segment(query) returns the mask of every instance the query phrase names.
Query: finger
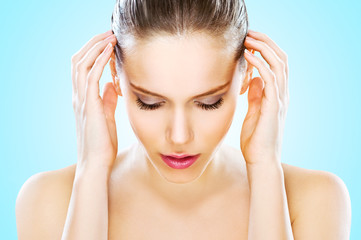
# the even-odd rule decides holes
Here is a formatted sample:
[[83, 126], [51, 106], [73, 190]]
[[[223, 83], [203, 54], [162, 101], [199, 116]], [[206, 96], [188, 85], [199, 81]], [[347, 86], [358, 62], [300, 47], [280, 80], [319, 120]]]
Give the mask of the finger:
[[286, 53], [267, 35], [263, 33], [254, 31], [253, 30], [249, 30], [247, 35], [257, 40], [259, 40], [268, 44], [276, 53], [282, 60], [286, 62], [288, 57]]
[[115, 119], [115, 112], [117, 104], [118, 96], [112, 82], [108, 82], [104, 85], [103, 92], [103, 106], [104, 112], [108, 127], [109, 132], [114, 146], [117, 146], [117, 135]]
[[115, 36], [113, 35], [112, 35], [107, 38], [97, 43], [85, 54], [83, 58], [77, 65], [77, 77], [78, 93], [78, 97], [80, 102], [83, 102], [85, 90], [85, 87], [87, 79], [88, 74], [97, 58], [102, 52], [109, 42], [115, 44], [116, 40]]
[[81, 60], [84, 56], [94, 45], [100, 41], [104, 40], [104, 39], [113, 34], [111, 29], [109, 31], [93, 36], [80, 50], [73, 55], [72, 60], [72, 61], [76, 63]]
[[259, 51], [264, 59], [265, 59], [270, 66], [271, 70], [275, 73], [280, 94], [281, 94], [280, 99], [283, 99], [285, 94], [284, 90], [285, 88], [285, 83], [286, 79], [285, 72], [285, 64], [282, 59], [280, 59], [271, 47], [270, 47], [264, 42], [257, 40], [254, 39], [250, 37], [247, 37], [245, 42], [245, 46], [248, 48]]
[[102, 74], [105, 66], [109, 60], [114, 47], [112, 43], [108, 43], [107, 47], [103, 50], [103, 52], [99, 55], [95, 61], [93, 66], [89, 72], [87, 78], [85, 92], [86, 90], [86, 98], [90, 101], [97, 101], [100, 96], [99, 95], [99, 81]]
[[268, 44], [276, 53], [283, 61], [286, 65], [285, 68], [287, 79], [288, 77], [288, 70], [289, 72], [288, 65], [288, 57], [286, 53], [267, 35], [263, 33], [254, 31], [253, 30], [249, 30], [248, 33], [249, 36], [257, 40], [263, 41], [264, 42]]
[[263, 80], [265, 83], [264, 91], [265, 93], [265, 97], [270, 103], [274, 103], [279, 100], [278, 88], [277, 86], [275, 74], [267, 67], [266, 63], [256, 56], [252, 54], [246, 49], [245, 48], [245, 53], [244, 55], [246, 60], [255, 67], [256, 67]]
[[97, 35], [92, 38], [77, 52], [72, 56], [71, 61], [71, 73], [73, 92], [73, 97], [77, 91], [76, 74], [76, 66], [77, 64], [82, 58], [89, 49], [96, 43], [103, 39], [112, 34], [112, 30], [110, 30], [108, 31]]

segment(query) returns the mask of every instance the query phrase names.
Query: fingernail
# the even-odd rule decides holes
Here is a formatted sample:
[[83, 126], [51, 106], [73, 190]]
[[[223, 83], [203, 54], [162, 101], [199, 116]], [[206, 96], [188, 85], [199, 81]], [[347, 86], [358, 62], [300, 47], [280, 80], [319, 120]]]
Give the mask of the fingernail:
[[113, 35], [111, 35], [106, 38], [105, 37], [105, 41], [110, 41], [114, 39], [115, 37], [115, 35], [111, 34]]
[[251, 34], [256, 32], [254, 31], [250, 29], [249, 28], [248, 33], [252, 33]]

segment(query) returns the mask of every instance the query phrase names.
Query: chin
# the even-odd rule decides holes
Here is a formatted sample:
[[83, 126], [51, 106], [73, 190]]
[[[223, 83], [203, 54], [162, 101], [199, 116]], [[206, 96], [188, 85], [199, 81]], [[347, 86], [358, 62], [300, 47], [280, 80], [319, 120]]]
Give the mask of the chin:
[[[208, 164], [206, 164], [201, 170], [201, 167], [196, 164], [186, 169], [173, 169], [169, 167], [166, 165], [161, 168], [152, 162], [152, 164], [158, 173], [165, 181], [169, 183], [180, 184], [184, 184], [191, 183], [196, 181], [201, 177], [205, 170]], [[196, 163], [200, 163], [202, 162], [198, 162]]]
[[212, 156], [210, 158], [204, 154], [201, 154], [201, 157], [196, 160], [190, 167], [182, 169], [176, 169], [172, 168], [165, 163], [158, 154], [154, 160], [145, 150], [147, 157], [147, 161], [150, 162], [157, 174], [166, 182], [176, 184], [189, 184], [198, 180], [203, 174], [211, 161]]
[[197, 173], [192, 172], [184, 173], [178, 171], [180, 170], [176, 170], [176, 172], [172, 173], [162, 173], [161, 171], [157, 170], [158, 172], [164, 180], [170, 183], [179, 184], [184, 184], [191, 183], [197, 180], [197, 179], [203, 174], [199, 172]]

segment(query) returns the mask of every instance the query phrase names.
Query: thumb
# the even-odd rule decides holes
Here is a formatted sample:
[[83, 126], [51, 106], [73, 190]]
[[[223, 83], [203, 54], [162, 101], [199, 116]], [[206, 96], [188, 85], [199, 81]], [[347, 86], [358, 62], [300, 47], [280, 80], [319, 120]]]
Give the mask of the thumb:
[[108, 82], [104, 85], [103, 92], [103, 100], [104, 112], [106, 116], [107, 120], [108, 119], [114, 120], [114, 117], [117, 104], [118, 96], [112, 82]]
[[117, 148], [118, 144], [117, 137], [117, 132], [115, 118], [115, 112], [117, 104], [118, 96], [112, 82], [108, 82], [104, 85], [103, 92], [103, 107], [109, 131], [110, 136], [112, 140], [113, 146]]
[[259, 112], [261, 105], [263, 95], [263, 91], [264, 85], [263, 80], [259, 77], [257, 77], [252, 79], [249, 86], [248, 97], [248, 110], [247, 115], [253, 115], [254, 113]]

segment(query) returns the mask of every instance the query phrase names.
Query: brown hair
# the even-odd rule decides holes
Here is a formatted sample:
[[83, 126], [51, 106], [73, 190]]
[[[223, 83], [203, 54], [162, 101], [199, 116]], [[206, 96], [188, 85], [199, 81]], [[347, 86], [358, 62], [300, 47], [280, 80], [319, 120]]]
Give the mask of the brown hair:
[[221, 39], [228, 40], [224, 42], [233, 45], [235, 49], [235, 61], [239, 61], [242, 70], [245, 64], [244, 53], [244, 43], [248, 30], [248, 17], [244, 0], [116, 0], [116, 2], [111, 19], [111, 28], [117, 39], [117, 43], [115, 47], [115, 54], [117, 71], [121, 70], [121, 67], [124, 60], [123, 55], [123, 49], [127, 46], [127, 42], [131, 39], [144, 41], [152, 37], [161, 35], [180, 36], [195, 33], [207, 33], [213, 37], [222, 37]]

